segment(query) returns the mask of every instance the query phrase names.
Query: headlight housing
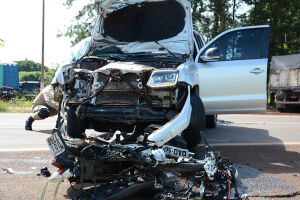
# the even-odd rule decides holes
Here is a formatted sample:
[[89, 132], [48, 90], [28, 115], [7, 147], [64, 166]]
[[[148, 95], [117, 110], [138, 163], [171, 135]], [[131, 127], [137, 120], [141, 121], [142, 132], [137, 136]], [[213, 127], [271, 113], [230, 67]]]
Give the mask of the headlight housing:
[[170, 87], [171, 87], [177, 84], [178, 76], [178, 71], [176, 70], [160, 70], [158, 71], [154, 71], [151, 76], [147, 83], [147, 87], [148, 86], [152, 88]]

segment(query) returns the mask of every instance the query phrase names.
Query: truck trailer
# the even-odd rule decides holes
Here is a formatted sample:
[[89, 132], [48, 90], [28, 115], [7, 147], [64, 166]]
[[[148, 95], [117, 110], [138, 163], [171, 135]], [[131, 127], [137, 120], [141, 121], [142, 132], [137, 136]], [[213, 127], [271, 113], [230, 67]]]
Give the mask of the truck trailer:
[[18, 65], [15, 63], [11, 62], [9, 63], [0, 63], [0, 95], [10, 95], [10, 94], [18, 92], [18, 84], [19, 80], [18, 71]]
[[276, 94], [276, 108], [281, 112], [292, 112], [300, 110], [300, 54], [293, 54], [295, 55], [277, 56], [272, 57], [270, 74], [269, 89], [270, 93]]

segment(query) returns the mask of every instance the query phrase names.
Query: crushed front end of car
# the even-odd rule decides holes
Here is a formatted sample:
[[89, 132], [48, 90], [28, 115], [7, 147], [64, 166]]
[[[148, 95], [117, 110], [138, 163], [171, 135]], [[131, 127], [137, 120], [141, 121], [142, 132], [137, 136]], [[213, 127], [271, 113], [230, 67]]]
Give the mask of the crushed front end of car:
[[[100, 10], [100, 16], [92, 38], [84, 43], [74, 55], [72, 63], [63, 67], [57, 75], [62, 81], [64, 96], [64, 114], [66, 135], [75, 138], [83, 138], [86, 129], [93, 129], [100, 132], [114, 132], [118, 130], [122, 132], [131, 132], [136, 136], [146, 133], [150, 134], [148, 139], [160, 146], [168, 142], [178, 135], [182, 135], [188, 144], [189, 148], [195, 147], [201, 140], [199, 132], [205, 129], [205, 113], [203, 103], [198, 95], [197, 72], [192, 58], [193, 46], [193, 40], [190, 7], [190, 3], [184, 0], [144, 1], [126, 1], [122, 2], [110, 0], [104, 2]], [[172, 13], [175, 9], [178, 13], [175, 17]]]

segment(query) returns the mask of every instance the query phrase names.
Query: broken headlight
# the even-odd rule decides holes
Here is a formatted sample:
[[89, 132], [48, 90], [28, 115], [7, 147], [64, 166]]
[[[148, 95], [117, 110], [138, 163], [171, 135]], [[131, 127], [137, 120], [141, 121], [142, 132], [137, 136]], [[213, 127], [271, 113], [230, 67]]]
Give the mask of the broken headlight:
[[147, 84], [147, 86], [151, 87], [152, 88], [169, 87], [173, 86], [177, 84], [178, 75], [178, 71], [174, 70], [161, 70], [159, 71], [154, 71], [151, 76]]

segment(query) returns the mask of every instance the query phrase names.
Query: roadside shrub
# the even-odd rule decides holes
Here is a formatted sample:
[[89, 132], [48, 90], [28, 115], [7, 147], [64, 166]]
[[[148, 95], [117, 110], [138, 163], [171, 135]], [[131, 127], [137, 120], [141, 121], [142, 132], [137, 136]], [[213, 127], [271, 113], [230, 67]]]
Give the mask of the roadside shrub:
[[0, 101], [0, 112], [8, 112], [8, 107], [7, 103], [6, 103], [1, 100]]
[[40, 81], [41, 73], [38, 71], [28, 72], [22, 71], [20, 72], [19, 73], [19, 79], [20, 83], [22, 81]]
[[45, 68], [48, 70], [45, 70], [45, 76], [44, 74], [45, 81], [45, 85], [49, 85], [51, 82], [54, 76], [57, 69], [56, 67], [55, 69], [49, 68]]
[[[25, 81], [40, 81], [41, 73], [40, 71], [34, 71], [28, 72], [24, 71], [20, 71], [19, 74], [19, 80], [20, 82]], [[45, 80], [45, 85], [49, 85], [51, 82], [54, 76], [57, 69], [56, 67], [55, 69], [49, 68], [45, 68], [44, 76]]]
[[[2, 99], [0, 101], [0, 112], [17, 113], [27, 113], [31, 112], [31, 109], [34, 98], [34, 96], [31, 98], [29, 98], [23, 95], [18, 95], [8, 100]], [[35, 93], [34, 95], [36, 95]]]

